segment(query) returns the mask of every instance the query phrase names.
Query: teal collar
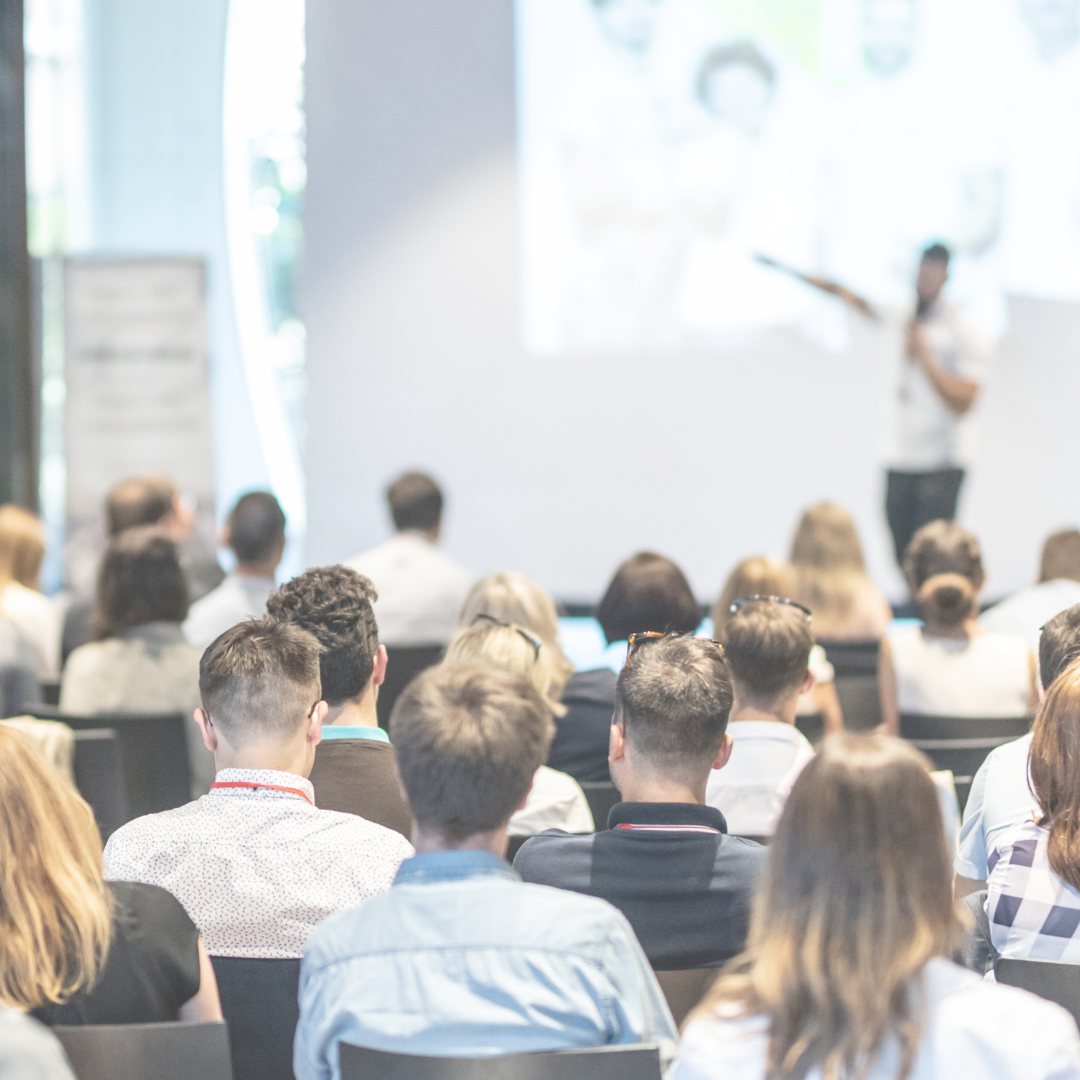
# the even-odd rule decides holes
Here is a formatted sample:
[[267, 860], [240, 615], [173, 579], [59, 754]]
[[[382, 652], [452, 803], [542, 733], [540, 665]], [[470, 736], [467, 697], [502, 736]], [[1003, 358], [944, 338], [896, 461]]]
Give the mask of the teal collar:
[[366, 739], [386, 743], [390, 742], [387, 732], [382, 728], [370, 726], [346, 726], [324, 725], [322, 729], [322, 736], [323, 740], [332, 739]]

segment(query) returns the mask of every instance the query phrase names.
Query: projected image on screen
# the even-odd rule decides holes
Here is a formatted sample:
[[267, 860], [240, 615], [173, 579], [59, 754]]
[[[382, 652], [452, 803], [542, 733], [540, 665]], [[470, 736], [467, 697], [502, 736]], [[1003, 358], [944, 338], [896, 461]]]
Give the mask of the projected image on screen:
[[785, 268], [837, 281], [887, 311], [909, 305], [917, 254], [928, 242], [943, 241], [955, 252], [951, 297], [993, 338], [1005, 331], [1008, 295], [1080, 301], [1080, 0], [517, 0], [525, 348], [536, 353], [745, 346], [763, 333], [785, 327], [834, 352], [848, 349], [851, 309], [785, 272]]

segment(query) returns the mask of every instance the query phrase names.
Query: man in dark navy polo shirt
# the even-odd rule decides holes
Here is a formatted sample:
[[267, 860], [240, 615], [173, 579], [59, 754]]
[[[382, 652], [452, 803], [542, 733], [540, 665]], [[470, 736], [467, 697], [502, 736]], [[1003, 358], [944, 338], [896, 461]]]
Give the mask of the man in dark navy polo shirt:
[[583, 837], [550, 830], [524, 843], [513, 864], [523, 879], [600, 897], [623, 910], [655, 970], [716, 967], [745, 948], [751, 903], [767, 850], [751, 840], [729, 836], [722, 813], [704, 804], [708, 775], [726, 764], [733, 744], [726, 730], [734, 696], [728, 666], [715, 642], [673, 635], [638, 639], [617, 682], [609, 755], [611, 775], [624, 800], [611, 809], [607, 830]]

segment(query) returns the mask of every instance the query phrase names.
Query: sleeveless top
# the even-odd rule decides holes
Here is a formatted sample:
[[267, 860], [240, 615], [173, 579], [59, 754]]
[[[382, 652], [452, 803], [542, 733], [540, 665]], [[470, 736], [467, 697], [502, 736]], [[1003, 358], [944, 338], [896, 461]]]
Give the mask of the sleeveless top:
[[966, 640], [925, 635], [918, 626], [904, 629], [889, 637], [897, 682], [899, 711], [944, 716], [994, 717], [1022, 716], [1030, 712], [1029, 697], [1031, 684], [1028, 646], [1022, 637], [989, 632]]

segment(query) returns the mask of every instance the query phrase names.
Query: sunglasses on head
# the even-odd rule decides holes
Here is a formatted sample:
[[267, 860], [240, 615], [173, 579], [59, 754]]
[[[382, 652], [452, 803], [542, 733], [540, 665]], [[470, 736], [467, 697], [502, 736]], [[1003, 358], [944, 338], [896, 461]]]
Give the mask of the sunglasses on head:
[[[647, 643], [670, 637], [691, 637], [692, 635], [676, 632], [645, 631], [631, 634], [628, 639], [627, 663], [641, 646]], [[698, 638], [692, 640], [698, 640], [715, 646], [723, 657], [725, 652], [724, 647], [720, 642], [710, 639]]]
[[730, 606], [729, 613], [734, 615], [743, 605], [754, 603], [774, 603], [792, 607], [797, 609], [806, 615], [807, 621], [812, 621], [812, 613], [807, 607], [790, 599], [771, 595], [756, 595], [734, 600]]
[[532, 646], [534, 650], [534, 660], [538, 660], [543, 642], [540, 638], [520, 625], [507, 622], [490, 615], [481, 613], [474, 618], [472, 625], [483, 622], [504, 628], [513, 630]]

